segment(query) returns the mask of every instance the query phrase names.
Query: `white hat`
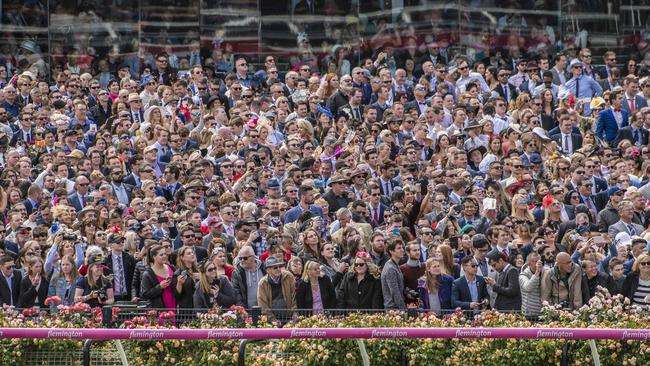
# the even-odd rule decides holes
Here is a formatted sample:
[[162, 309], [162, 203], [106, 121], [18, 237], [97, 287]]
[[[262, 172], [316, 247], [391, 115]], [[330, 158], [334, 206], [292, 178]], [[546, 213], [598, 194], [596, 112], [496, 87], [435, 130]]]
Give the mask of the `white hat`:
[[624, 232], [619, 232], [615, 237], [615, 238], [614, 242], [618, 245], [623, 245], [627, 246], [631, 245], [631, 238], [629, 234]]
[[551, 140], [548, 136], [546, 132], [543, 128], [539, 127], [534, 127], [536, 128], [533, 128], [532, 132], [538, 136], [543, 140], [545, 141], [549, 141]]

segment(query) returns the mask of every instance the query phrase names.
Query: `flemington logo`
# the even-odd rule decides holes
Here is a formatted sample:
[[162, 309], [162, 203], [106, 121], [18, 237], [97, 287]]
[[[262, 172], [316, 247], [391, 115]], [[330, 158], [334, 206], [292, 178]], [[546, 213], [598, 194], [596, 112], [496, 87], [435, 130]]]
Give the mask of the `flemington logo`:
[[223, 339], [242, 338], [244, 337], [244, 333], [242, 331], [234, 330], [210, 330], [207, 335], [208, 339]]
[[165, 336], [163, 332], [151, 331], [135, 331], [131, 330], [129, 334], [129, 338], [132, 339], [161, 339]]
[[456, 338], [483, 338], [490, 337], [492, 336], [492, 332], [488, 330], [474, 329], [466, 329], [468, 330], [457, 329], [455, 335]]
[[49, 330], [47, 334], [47, 338], [83, 338], [83, 332], [79, 331], [69, 330]]
[[325, 337], [327, 333], [326, 331], [318, 330], [300, 330], [292, 329], [290, 334], [290, 338], [308, 338]]
[[371, 337], [374, 338], [391, 338], [402, 337], [406, 337], [408, 336], [408, 332], [407, 331], [397, 330], [377, 330], [373, 329], [371, 333]]
[[639, 331], [624, 331], [622, 337], [623, 340], [636, 340], [641, 339], [646, 340], [650, 339], [650, 332], [638, 330]]
[[572, 338], [574, 337], [574, 333], [570, 331], [540, 330], [538, 330], [537, 334], [537, 338]]

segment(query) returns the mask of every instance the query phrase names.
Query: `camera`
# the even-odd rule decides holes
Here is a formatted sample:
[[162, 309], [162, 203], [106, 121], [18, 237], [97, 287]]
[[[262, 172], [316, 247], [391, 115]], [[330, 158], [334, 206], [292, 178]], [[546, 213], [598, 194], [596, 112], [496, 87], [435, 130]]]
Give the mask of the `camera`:
[[77, 236], [74, 234], [64, 234], [63, 236], [63, 240], [66, 241], [75, 241], [77, 240]]
[[404, 291], [406, 300], [411, 301], [409, 302], [417, 301], [419, 297], [419, 293], [415, 290], [406, 287]]
[[108, 298], [105, 287], [101, 289], [97, 290], [98, 296], [98, 300], [101, 302], [105, 302]]

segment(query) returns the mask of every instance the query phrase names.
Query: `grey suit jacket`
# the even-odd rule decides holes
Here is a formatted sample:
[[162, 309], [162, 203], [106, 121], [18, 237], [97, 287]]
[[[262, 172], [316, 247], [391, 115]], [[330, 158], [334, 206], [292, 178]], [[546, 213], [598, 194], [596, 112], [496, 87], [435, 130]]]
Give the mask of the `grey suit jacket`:
[[[608, 234], [610, 238], [614, 238], [615, 237], [617, 233], [622, 232], [628, 233], [631, 237], [633, 235], [631, 234], [627, 226], [623, 221], [620, 220], [608, 228]], [[644, 230], [643, 226], [639, 225], [640, 224], [631, 223], [631, 224], [634, 228], [635, 232], [634, 235], [640, 235]]]
[[[551, 71], [553, 75], [553, 84], [557, 85], [561, 85], [561, 82], [559, 74], [557, 70], [553, 67], [552, 66]], [[565, 70], [563, 73], [565, 77], [565, 82], [569, 80], [570, 78], [567, 72]]]

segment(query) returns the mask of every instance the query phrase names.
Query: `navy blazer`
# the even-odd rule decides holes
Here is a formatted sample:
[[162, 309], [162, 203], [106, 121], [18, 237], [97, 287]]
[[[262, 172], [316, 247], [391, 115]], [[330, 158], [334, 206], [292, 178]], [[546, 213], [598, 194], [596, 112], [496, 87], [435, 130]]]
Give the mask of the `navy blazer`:
[[[598, 114], [597, 126], [596, 133], [597, 138], [604, 140], [609, 144], [612, 145], [615, 140], [619, 127], [616, 122], [612, 108], [606, 108]], [[629, 113], [625, 110], [621, 109], [623, 120], [621, 127], [625, 127], [629, 125], [628, 124]]]
[[[632, 144], [636, 144], [636, 140], [635, 142], [631, 125], [621, 128], [617, 131], [617, 134], [614, 142], [614, 146], [617, 146], [620, 141], [625, 140], [632, 142]], [[641, 139], [641, 145], [647, 145], [649, 140], [650, 133], [646, 130], [644, 128], [640, 128], [639, 131]]]
[[[441, 274], [439, 280], [440, 282], [438, 286], [438, 296], [441, 306], [442, 310], [448, 309], [452, 309], [451, 303], [452, 289], [454, 279], [451, 275]], [[427, 310], [431, 310], [431, 305], [429, 302], [429, 294], [427, 288], [423, 286], [418, 287], [419, 296], [422, 302], [422, 309]]]
[[375, 221], [373, 208], [369, 206], [368, 208], [369, 210], [370, 217], [369, 222], [373, 228], [373, 229], [384, 224], [384, 214], [388, 207], [382, 203], [380, 201], [378, 211], [379, 211], [378, 216], [378, 221]]
[[[466, 277], [463, 276], [453, 281], [452, 288], [452, 295], [451, 302], [452, 308], [460, 308], [464, 310], [470, 310], [470, 304], [472, 301], [471, 295]], [[478, 297], [477, 302], [481, 302], [485, 300], [489, 300], [489, 295], [485, 281], [482, 276], [477, 275], [476, 279], [478, 290]]]
[[[571, 136], [572, 145], [573, 151], [574, 152], [582, 147], [583, 139], [583, 138], [580, 134], [576, 133], [572, 133]], [[551, 139], [555, 141], [560, 149], [561, 150], [563, 150], [564, 143], [562, 140], [562, 135], [560, 132], [559, 134], [555, 134], [550, 136]]]

